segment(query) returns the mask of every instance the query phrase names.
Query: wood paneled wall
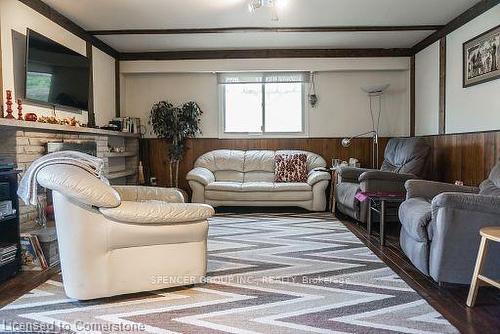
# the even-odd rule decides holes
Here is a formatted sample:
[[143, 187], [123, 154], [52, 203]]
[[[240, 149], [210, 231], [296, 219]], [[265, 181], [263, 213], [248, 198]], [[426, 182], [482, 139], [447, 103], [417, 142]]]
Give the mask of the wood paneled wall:
[[484, 132], [464, 134], [458, 134], [427, 136], [424, 137], [429, 143], [433, 149], [432, 160], [433, 180], [453, 183], [457, 180], [461, 180], [467, 185], [477, 186], [488, 177], [489, 173], [493, 167], [500, 158], [500, 131], [494, 131], [492, 132]]
[[[321, 155], [327, 162], [330, 166], [332, 157], [347, 160], [351, 157], [359, 159], [363, 167], [367, 167], [371, 166], [371, 140], [368, 138], [361, 138], [353, 140], [351, 147], [347, 148], [342, 147], [340, 142], [342, 138], [317, 138], [277, 139], [207, 139], [199, 138], [188, 141], [188, 149], [180, 166], [179, 177], [179, 187], [189, 192], [189, 187], [186, 181], [186, 174], [193, 168], [194, 162], [198, 157], [207, 152], [218, 149], [239, 149], [243, 150], [258, 149], [278, 150], [283, 149], [297, 149], [310, 151]], [[166, 141], [158, 139], [143, 139], [141, 142], [141, 159], [144, 165], [146, 180], [151, 176], [156, 176], [159, 186], [169, 186], [168, 155], [168, 145]], [[383, 158], [383, 154], [388, 138], [380, 138], [380, 143], [379, 154], [381, 163]]]
[[[461, 180], [467, 185], [479, 185], [488, 175], [491, 169], [500, 158], [500, 131], [479, 133], [427, 136], [422, 137], [432, 146], [432, 180], [454, 183], [457, 180]], [[185, 178], [187, 173], [193, 168], [194, 161], [201, 155], [212, 150], [221, 149], [239, 149], [243, 150], [256, 149], [267, 149], [271, 150], [288, 149], [297, 149], [310, 151], [320, 154], [330, 166], [332, 157], [347, 160], [351, 157], [358, 158], [364, 167], [369, 167], [371, 163], [371, 140], [367, 138], [354, 139], [351, 147], [343, 148], [340, 143], [341, 138], [277, 139], [199, 139], [188, 140], [188, 148], [183, 160], [180, 165], [179, 176], [179, 187], [190, 193], [190, 190]], [[168, 153], [168, 142], [158, 139], [141, 139], [141, 159], [145, 167], [146, 181], [151, 176], [156, 177], [159, 186], [169, 186]], [[379, 159], [382, 163], [384, 150], [389, 138], [381, 138], [379, 153]]]

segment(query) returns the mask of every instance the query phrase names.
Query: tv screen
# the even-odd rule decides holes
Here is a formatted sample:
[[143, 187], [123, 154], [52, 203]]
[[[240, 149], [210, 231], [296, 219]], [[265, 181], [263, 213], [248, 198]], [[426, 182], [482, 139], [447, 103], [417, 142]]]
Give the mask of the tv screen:
[[88, 110], [89, 85], [90, 68], [88, 58], [57, 43], [47, 38], [40, 34], [28, 29], [27, 36], [26, 69], [25, 96], [26, 100], [41, 104], [62, 106], [84, 110]]

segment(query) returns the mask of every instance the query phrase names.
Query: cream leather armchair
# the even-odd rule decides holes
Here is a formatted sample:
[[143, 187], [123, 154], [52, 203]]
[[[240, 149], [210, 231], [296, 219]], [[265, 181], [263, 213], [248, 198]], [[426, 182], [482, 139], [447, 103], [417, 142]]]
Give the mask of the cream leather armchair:
[[40, 185], [52, 190], [64, 287], [67, 295], [72, 298], [85, 300], [200, 283], [206, 274], [207, 262], [206, 254], [207, 248], [208, 218], [214, 214], [213, 207], [201, 204], [185, 204], [183, 196], [179, 191], [171, 189], [128, 186], [112, 187], [78, 167], [65, 165], [53, 165], [44, 168], [38, 173], [37, 180]]

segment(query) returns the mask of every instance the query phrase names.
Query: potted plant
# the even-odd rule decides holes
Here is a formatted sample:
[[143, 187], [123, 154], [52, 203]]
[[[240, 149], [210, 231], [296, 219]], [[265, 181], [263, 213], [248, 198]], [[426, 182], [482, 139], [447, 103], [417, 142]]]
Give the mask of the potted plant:
[[[186, 147], [186, 140], [197, 136], [201, 131], [199, 126], [201, 119], [202, 112], [199, 106], [196, 102], [188, 102], [180, 106], [175, 106], [171, 103], [167, 101], [161, 101], [154, 104], [151, 110], [149, 123], [152, 127], [153, 132], [160, 138], [165, 139], [169, 141], [169, 168], [170, 186], [178, 187], [178, 180], [179, 164], [183, 157]], [[175, 180], [173, 170], [175, 167]]]

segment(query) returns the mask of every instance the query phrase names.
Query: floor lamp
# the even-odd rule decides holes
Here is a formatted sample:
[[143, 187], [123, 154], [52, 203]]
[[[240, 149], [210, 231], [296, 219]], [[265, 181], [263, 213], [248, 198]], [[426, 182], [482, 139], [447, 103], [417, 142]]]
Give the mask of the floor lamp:
[[[380, 119], [382, 107], [382, 97], [387, 89], [389, 88], [390, 84], [385, 84], [383, 85], [365, 86], [361, 88], [361, 89], [368, 94], [369, 100], [369, 108], [372, 124], [372, 130], [349, 138], [344, 138], [341, 142], [342, 146], [347, 148], [351, 145], [352, 139], [364, 136], [370, 134], [372, 135], [372, 168], [377, 169], [379, 168], [379, 129]], [[374, 100], [378, 100], [379, 107], [378, 109], [378, 113], [374, 116], [373, 103]]]

